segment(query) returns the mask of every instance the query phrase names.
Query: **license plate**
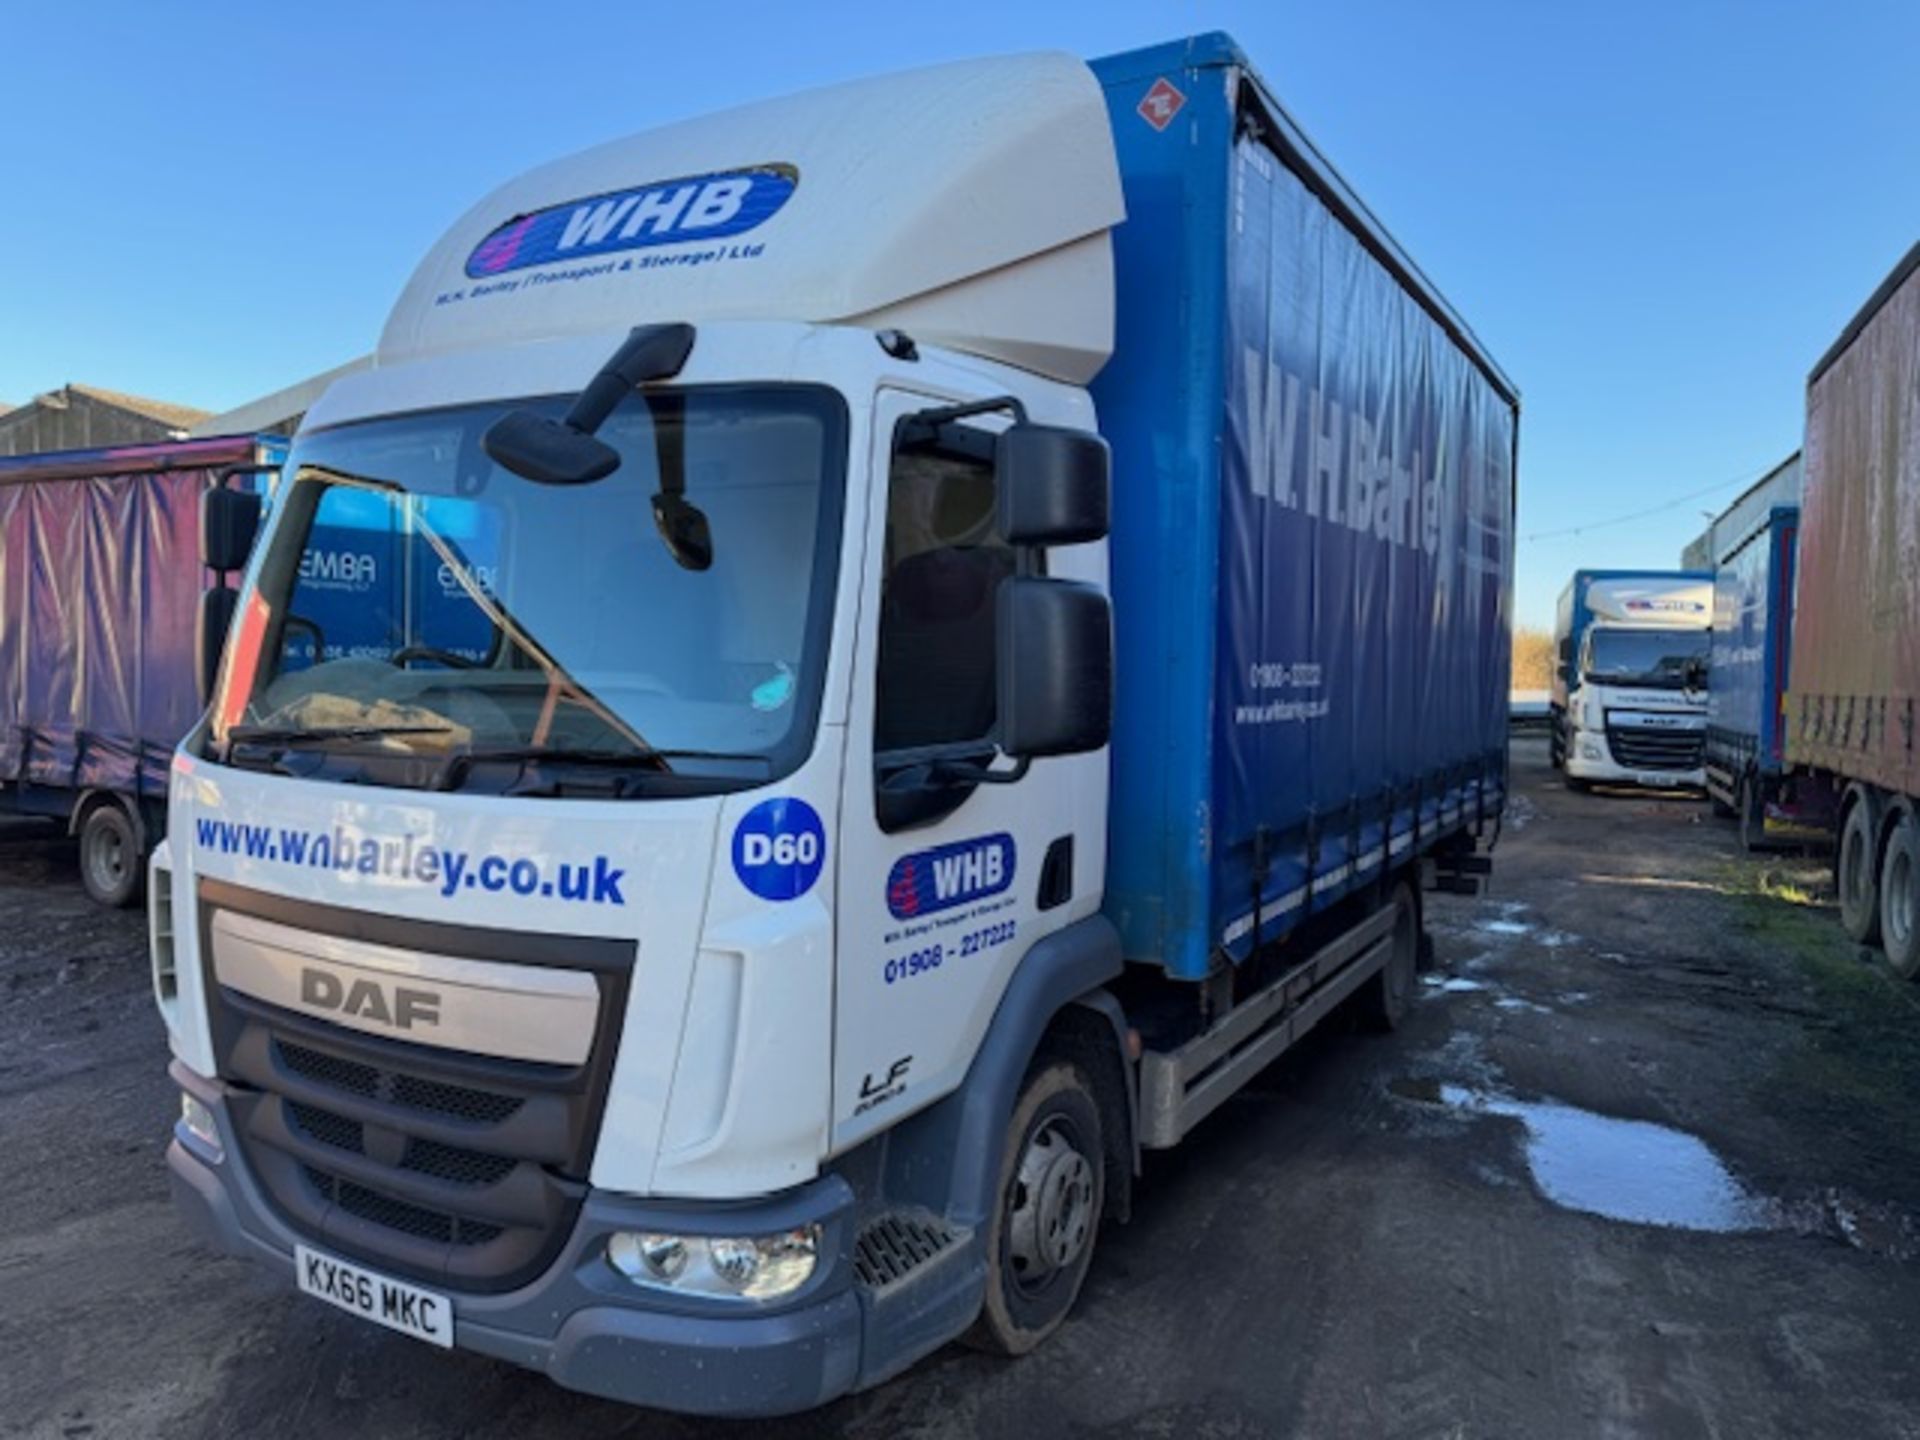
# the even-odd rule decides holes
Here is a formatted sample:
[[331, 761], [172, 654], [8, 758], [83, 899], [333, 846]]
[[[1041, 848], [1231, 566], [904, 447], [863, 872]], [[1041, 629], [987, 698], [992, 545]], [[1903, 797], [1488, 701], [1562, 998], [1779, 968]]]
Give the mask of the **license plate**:
[[370, 1271], [346, 1261], [297, 1245], [295, 1255], [298, 1289], [340, 1309], [443, 1348], [451, 1348], [453, 1341], [453, 1308], [448, 1297]]

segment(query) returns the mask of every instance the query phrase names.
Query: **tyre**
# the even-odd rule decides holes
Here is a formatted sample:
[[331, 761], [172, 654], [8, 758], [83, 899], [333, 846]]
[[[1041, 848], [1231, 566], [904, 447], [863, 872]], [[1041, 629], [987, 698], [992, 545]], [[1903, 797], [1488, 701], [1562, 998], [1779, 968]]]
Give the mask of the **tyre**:
[[1104, 1141], [1100, 1108], [1091, 1085], [1077, 1066], [1065, 1060], [1043, 1060], [1028, 1078], [1010, 1118], [1000, 1172], [1000, 1198], [987, 1235], [988, 1270], [982, 1311], [965, 1341], [976, 1348], [1012, 1357], [1031, 1351], [1059, 1327], [1078, 1296], [1089, 1267], [1105, 1200]]
[[1736, 817], [1737, 813], [1736, 807], [1727, 803], [1709, 789], [1708, 795], [1712, 815], [1718, 819], [1731, 819]]
[[95, 805], [84, 817], [79, 832], [79, 854], [82, 883], [90, 898], [103, 905], [118, 908], [132, 905], [140, 895], [144, 878], [144, 864], [139, 841], [132, 820], [117, 802], [104, 801]]
[[1390, 937], [1391, 948], [1384, 966], [1367, 984], [1361, 993], [1362, 1015], [1369, 1028], [1389, 1033], [1399, 1028], [1411, 1008], [1416, 986], [1422, 931], [1417, 903], [1411, 887], [1403, 880], [1394, 885], [1390, 902], [1397, 911]]
[[1859, 944], [1874, 945], [1880, 940], [1879, 877], [1871, 811], [1874, 807], [1862, 800], [1849, 810], [1843, 823], [1836, 858], [1836, 881], [1842, 926], [1849, 937]]
[[1765, 834], [1765, 805], [1760, 784], [1749, 776], [1741, 781], [1737, 794], [1737, 814], [1739, 839], [1742, 849], [1750, 854], [1768, 849]]
[[1882, 866], [1879, 887], [1879, 908], [1881, 937], [1889, 965], [1904, 979], [1920, 978], [1920, 824], [1911, 813], [1904, 815], [1890, 834]]

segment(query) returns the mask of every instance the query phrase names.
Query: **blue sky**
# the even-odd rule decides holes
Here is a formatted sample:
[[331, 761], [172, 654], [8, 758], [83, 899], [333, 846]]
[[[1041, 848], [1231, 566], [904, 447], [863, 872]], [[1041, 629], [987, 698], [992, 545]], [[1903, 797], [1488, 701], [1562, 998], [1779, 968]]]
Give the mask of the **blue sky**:
[[[541, 160], [659, 121], [811, 84], [969, 54], [1053, 46], [1092, 56], [1209, 28], [1235, 32], [1284, 101], [1480, 333], [1523, 389], [1518, 618], [1544, 624], [1565, 574], [1580, 564], [1670, 565], [1709, 509], [1798, 445], [1805, 372], [1920, 230], [1920, 130], [1912, 109], [1920, 6], [1622, 1], [1603, 5], [1346, 0], [1341, 3], [1089, 3], [597, 5], [155, 5], [114, 3], [20, 9], [9, 18], [0, 123], [7, 159], [0, 222], [0, 399], [16, 402], [71, 379], [222, 409], [367, 351], [412, 265], [445, 225], [500, 179]], [[1527, 538], [1634, 513], [1719, 484], [1719, 490], [1645, 518], [1553, 538]]]

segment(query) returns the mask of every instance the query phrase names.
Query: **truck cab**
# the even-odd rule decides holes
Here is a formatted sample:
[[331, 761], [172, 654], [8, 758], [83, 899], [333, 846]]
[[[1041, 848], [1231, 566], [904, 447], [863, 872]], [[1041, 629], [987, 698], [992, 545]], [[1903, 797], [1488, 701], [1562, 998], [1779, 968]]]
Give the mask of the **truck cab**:
[[[1101, 907], [1112, 656], [1106, 580], [1107, 455], [1084, 384], [1112, 346], [1111, 227], [1123, 214], [1104, 97], [1081, 61], [1038, 55], [884, 78], [653, 132], [522, 176], [454, 225], [395, 305], [373, 368], [339, 381], [308, 413], [243, 583], [207, 717], [174, 758], [172, 838], [153, 859], [155, 975], [186, 1115], [170, 1160], [184, 1206], [229, 1248], [275, 1259], [327, 1300], [390, 1284], [404, 1317], [457, 1311], [460, 1343], [541, 1366], [566, 1384], [686, 1410], [801, 1408], [916, 1354], [953, 1304], [979, 1306], [980, 1248], [902, 1183], [897, 1216], [861, 1213], [835, 1158], [962, 1087], [1021, 961], [1113, 955]], [[853, 1274], [870, 1263], [896, 1278], [951, 1251], [954, 1263], [912, 1295], [920, 1329], [863, 1321]], [[1099, 1217], [1085, 1156], [1061, 1142], [1072, 1178], [1047, 1217], [1083, 1235]], [[889, 1146], [934, 1192], [955, 1164], [951, 1132]], [[1035, 1283], [1080, 1251], [1033, 1253]], [[453, 1320], [411, 1333], [447, 1344]]]
[[1707, 665], [1711, 636], [1711, 576], [1581, 572], [1562, 599], [1553, 742], [1554, 757], [1575, 789], [1603, 783], [1662, 789], [1705, 786], [1704, 743], [1707, 724]]

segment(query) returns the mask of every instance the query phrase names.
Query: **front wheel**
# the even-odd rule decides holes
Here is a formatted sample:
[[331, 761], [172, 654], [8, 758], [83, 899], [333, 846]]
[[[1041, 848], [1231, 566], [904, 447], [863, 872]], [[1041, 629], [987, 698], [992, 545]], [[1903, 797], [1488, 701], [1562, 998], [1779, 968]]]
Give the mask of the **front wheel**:
[[982, 1312], [966, 1339], [974, 1347], [1010, 1356], [1028, 1353], [1060, 1326], [1077, 1298], [1090, 1264], [1104, 1201], [1104, 1148], [1100, 1108], [1091, 1086], [1076, 1064], [1061, 1060], [1044, 1062], [1028, 1079], [1010, 1117], [1000, 1173], [1000, 1198], [987, 1235], [988, 1269]]
[[139, 842], [131, 819], [119, 804], [106, 800], [90, 810], [82, 822], [79, 834], [80, 868], [83, 885], [89, 896], [102, 905], [119, 908], [131, 905], [139, 895], [144, 874]]

